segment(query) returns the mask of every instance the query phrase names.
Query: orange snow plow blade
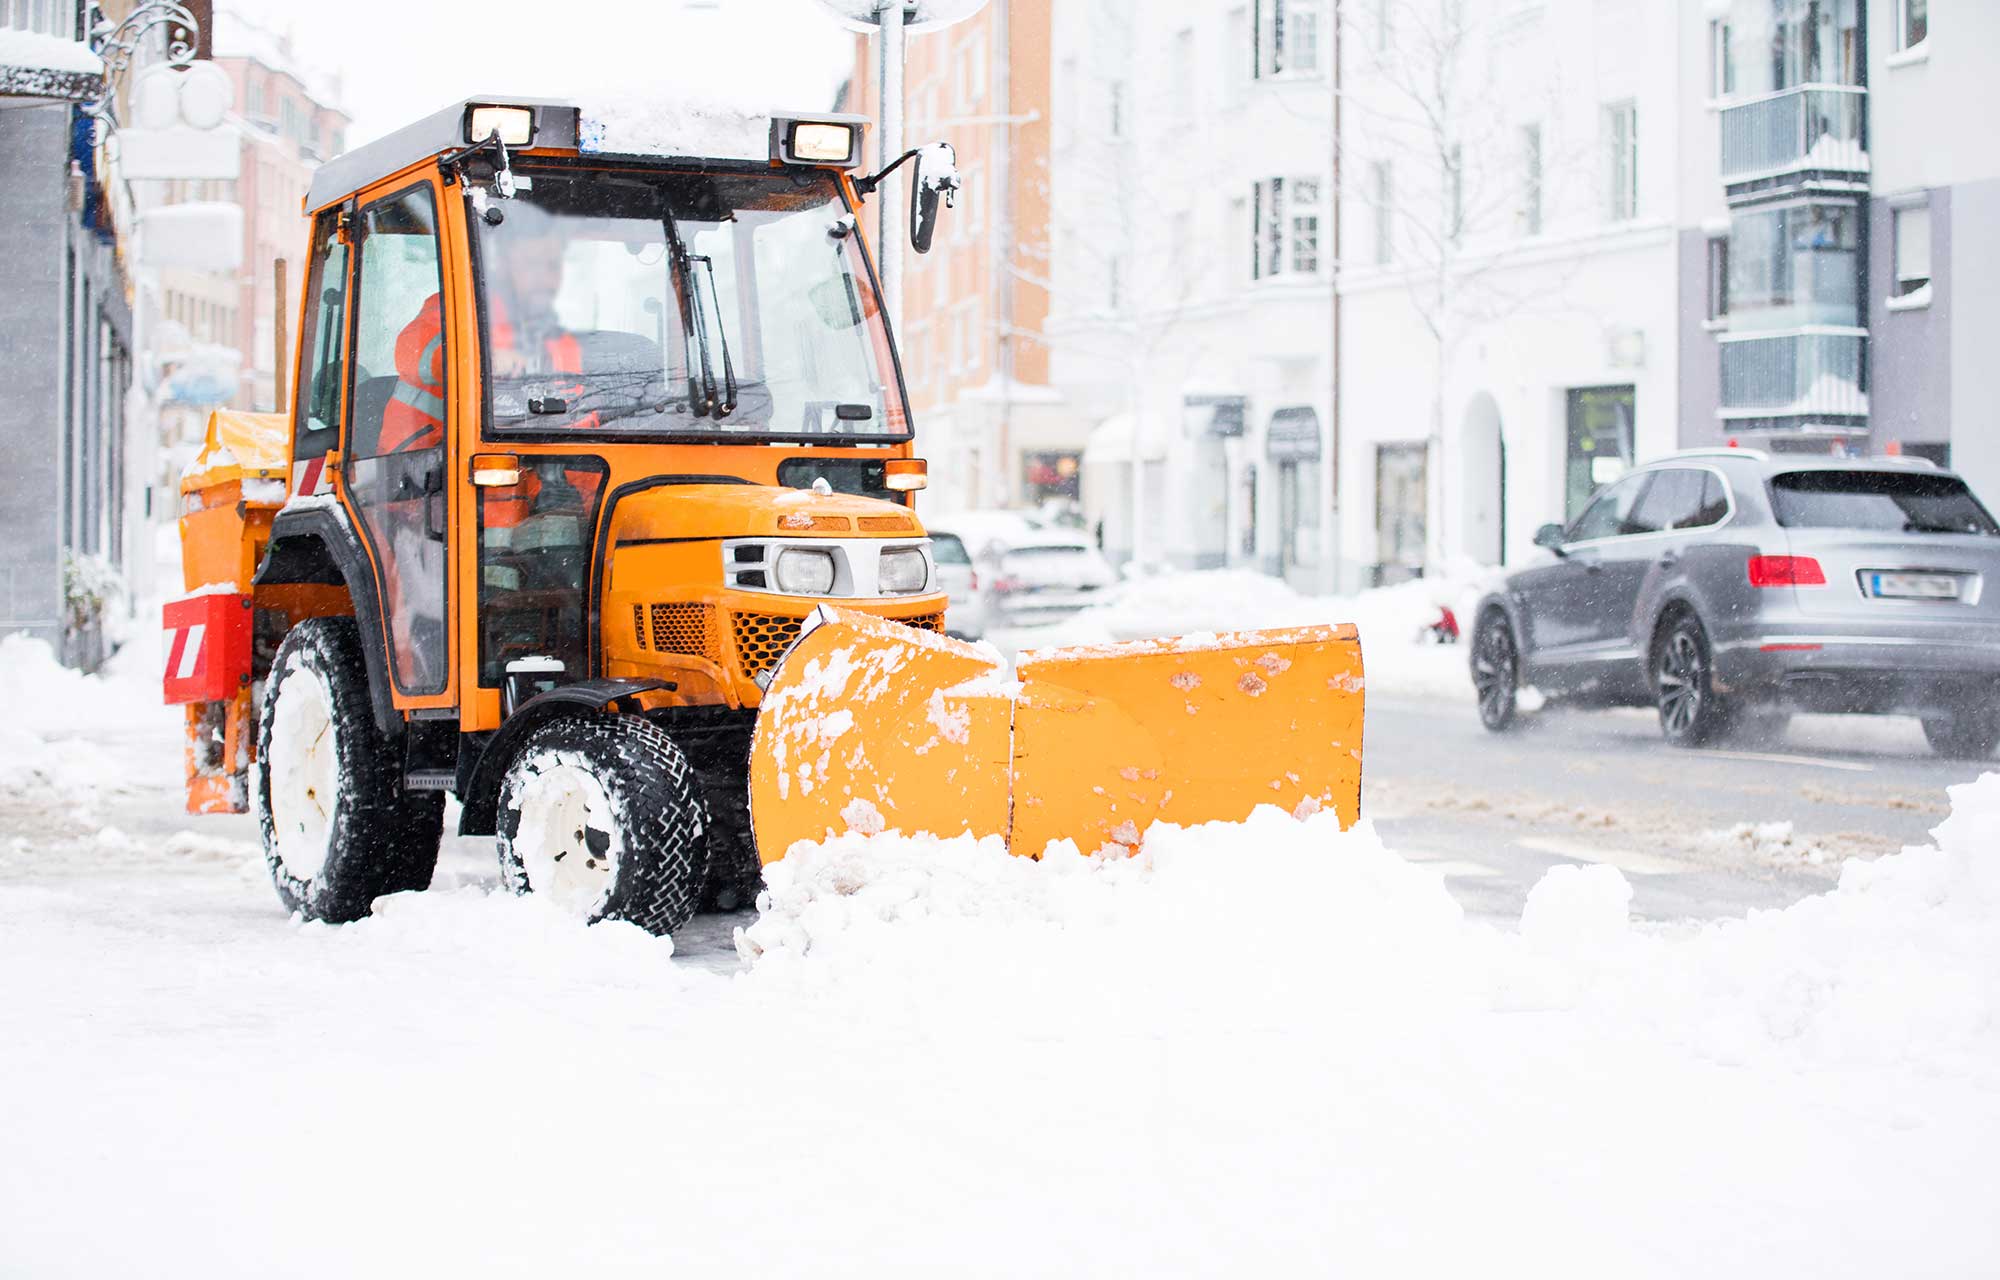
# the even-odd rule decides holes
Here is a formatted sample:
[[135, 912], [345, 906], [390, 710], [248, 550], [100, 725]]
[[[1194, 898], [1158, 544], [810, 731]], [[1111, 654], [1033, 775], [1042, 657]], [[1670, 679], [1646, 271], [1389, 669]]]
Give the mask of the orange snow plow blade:
[[1038, 857], [1050, 840], [1070, 839], [1087, 854], [1112, 845], [1136, 848], [1149, 824], [1242, 820], [1259, 804], [1274, 804], [1299, 816], [1331, 808], [1345, 827], [1358, 817], [1363, 713], [1363, 660], [1353, 626], [1311, 627], [1087, 646], [1022, 654], [1016, 677], [974, 646], [856, 612], [823, 608], [780, 664], [763, 700], [752, 751], [750, 786], [752, 820], [762, 861], [774, 862], [796, 843], [854, 830], [1000, 835], [1014, 853]]

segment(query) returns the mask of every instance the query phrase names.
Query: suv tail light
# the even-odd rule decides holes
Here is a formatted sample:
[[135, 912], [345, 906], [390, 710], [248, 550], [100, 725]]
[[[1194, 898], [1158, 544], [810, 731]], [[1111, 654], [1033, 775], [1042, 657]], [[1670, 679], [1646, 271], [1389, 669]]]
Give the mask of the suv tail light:
[[1747, 568], [1750, 586], [1760, 588], [1822, 586], [1826, 585], [1826, 579], [1818, 561], [1812, 557], [1772, 556], [1757, 555], [1749, 558]]

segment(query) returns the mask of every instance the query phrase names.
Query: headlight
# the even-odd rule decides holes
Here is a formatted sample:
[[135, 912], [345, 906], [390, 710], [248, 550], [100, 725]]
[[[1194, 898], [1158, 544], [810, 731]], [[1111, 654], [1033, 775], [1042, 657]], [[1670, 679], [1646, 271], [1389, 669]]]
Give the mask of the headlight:
[[777, 585], [780, 590], [789, 594], [810, 595], [822, 595], [831, 593], [835, 580], [835, 565], [833, 555], [828, 551], [793, 549], [785, 549], [778, 557], [775, 570]]
[[921, 592], [927, 584], [928, 571], [924, 555], [919, 548], [899, 548], [883, 552], [879, 564], [879, 585], [884, 594], [911, 594]]

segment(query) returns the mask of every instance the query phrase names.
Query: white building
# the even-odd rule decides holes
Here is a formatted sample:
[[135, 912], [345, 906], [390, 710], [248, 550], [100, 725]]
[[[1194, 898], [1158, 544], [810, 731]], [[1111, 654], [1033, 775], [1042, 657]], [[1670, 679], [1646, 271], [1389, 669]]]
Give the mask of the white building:
[[1574, 515], [1592, 489], [1644, 457], [1674, 448], [1677, 437], [1676, 310], [1677, 5], [1650, 0], [1391, 0], [1356, 6], [1343, 34], [1340, 541], [1344, 585], [1394, 579], [1459, 561], [1511, 562], [1529, 551], [1536, 527]]
[[1106, 0], [1055, 6], [1053, 34], [1049, 341], [1052, 383], [1093, 426], [1082, 466], [1085, 514], [1115, 560], [1137, 555], [1142, 562], [1197, 567], [1240, 565], [1283, 574], [1301, 588], [1324, 591], [1332, 586], [1330, 454], [1332, 296], [1330, 244], [1332, 37], [1329, 6], [1304, 0]]

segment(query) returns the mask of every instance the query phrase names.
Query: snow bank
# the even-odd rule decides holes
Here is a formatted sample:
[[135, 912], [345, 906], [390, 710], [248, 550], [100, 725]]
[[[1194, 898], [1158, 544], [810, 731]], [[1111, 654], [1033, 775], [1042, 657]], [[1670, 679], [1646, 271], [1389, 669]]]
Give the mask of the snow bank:
[[[156, 613], [149, 628], [142, 619], [133, 637], [111, 662], [112, 678], [88, 675], [59, 663], [49, 643], [20, 633], [0, 637], [0, 760], [0, 791], [43, 789], [71, 794], [123, 782], [125, 766], [117, 754], [105, 751], [105, 737], [171, 735], [179, 712], [160, 703], [158, 691], [159, 644]], [[151, 701], [135, 693], [135, 686], [152, 694]], [[167, 760], [168, 769], [179, 767], [177, 755]], [[141, 683], [150, 674], [151, 689]]]
[[1167, 636], [1343, 622], [1355, 623], [1361, 634], [1368, 687], [1372, 692], [1460, 698], [1472, 696], [1465, 643], [1441, 646], [1423, 638], [1424, 629], [1438, 618], [1441, 607], [1452, 607], [1469, 642], [1473, 608], [1485, 589], [1490, 571], [1468, 565], [1445, 577], [1417, 580], [1344, 597], [1302, 596], [1275, 577], [1243, 570], [1168, 573], [1128, 580], [1111, 591], [1109, 600], [1055, 626], [1013, 631], [1006, 636], [1023, 649]]
[[[1952, 790], [1953, 816], [1935, 832], [1940, 844], [1872, 862], [1847, 862], [1834, 893], [1679, 935], [1636, 930], [1629, 921], [1630, 885], [1612, 866], [1555, 867], [1530, 894], [1516, 935], [1465, 924], [1440, 875], [1387, 851], [1367, 822], [1344, 834], [1331, 814], [1298, 821], [1267, 807], [1242, 824], [1152, 828], [1138, 857], [1085, 857], [1059, 843], [1038, 863], [1008, 856], [998, 839], [848, 836], [800, 849], [769, 869], [758, 921], [738, 937], [760, 980], [804, 974], [816, 985], [948, 994], [978, 991], [983, 1006], [1041, 1005], [1076, 972], [1118, 989], [1115, 1015], [1091, 1005], [1090, 1015], [1145, 1022], [1208, 1016], [1231, 1022], [1256, 1005], [1310, 1020], [1330, 1009], [1446, 1013], [1566, 1010], [1607, 1034], [1730, 1066], [1756, 1061], [1799, 1071], [1851, 1063], [1959, 1073], [2000, 1051], [2000, 772]], [[1257, 921], [1256, 933], [1227, 964], [1191, 943], [1219, 921]]]

